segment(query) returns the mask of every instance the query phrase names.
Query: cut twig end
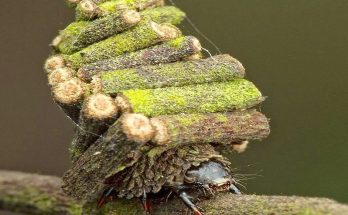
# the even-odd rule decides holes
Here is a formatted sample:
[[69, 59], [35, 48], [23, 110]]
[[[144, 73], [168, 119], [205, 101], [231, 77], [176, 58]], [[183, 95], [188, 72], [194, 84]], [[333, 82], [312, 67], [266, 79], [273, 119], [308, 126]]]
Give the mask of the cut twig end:
[[51, 72], [57, 69], [65, 67], [66, 63], [64, 57], [61, 55], [55, 55], [50, 57], [46, 60], [44, 68], [45, 68], [46, 72], [50, 73]]
[[155, 145], [159, 145], [158, 146], [167, 144], [170, 140], [169, 138], [167, 126], [165, 125], [163, 121], [157, 118], [152, 118], [151, 120], [151, 124], [152, 124], [155, 130], [155, 134], [151, 142]]
[[85, 117], [90, 118], [102, 120], [103, 119], [111, 118], [117, 115], [118, 110], [114, 100], [112, 97], [102, 94], [98, 93], [91, 96], [85, 101], [85, 104], [83, 109], [83, 113]]
[[121, 111], [119, 112], [126, 113], [131, 113], [132, 111], [131, 105], [130, 104], [127, 98], [122, 95], [118, 95], [115, 99], [116, 105], [117, 103], [118, 109]]
[[168, 24], [158, 24], [154, 22], [151, 22], [151, 28], [157, 33], [159, 37], [164, 39], [167, 40], [174, 39], [181, 35], [181, 31], [179, 29], [172, 25]]
[[59, 35], [55, 37], [52, 41], [51, 46], [57, 49], [60, 43], [62, 42], [63, 38], [61, 35]]
[[78, 6], [80, 10], [84, 15], [85, 16], [89, 18], [93, 18], [99, 14], [100, 9], [97, 4], [96, 4], [91, 0], [82, 0], [79, 4]]
[[130, 139], [136, 142], [141, 143], [145, 143], [149, 141], [153, 138], [155, 132], [153, 127], [149, 119], [150, 118], [148, 118], [141, 114], [124, 114], [122, 117], [122, 127], [124, 132], [127, 136]]
[[137, 23], [141, 20], [141, 16], [140, 15], [137, 11], [133, 10], [128, 10], [130, 11], [126, 11], [122, 16], [123, 20], [125, 20], [125, 22], [132, 25], [132, 24], [136, 24]]
[[[102, 91], [102, 82], [100, 76], [101, 75], [96, 75], [92, 77], [92, 80], [90, 84], [91, 84], [91, 88], [93, 92], [94, 93], [98, 93]], [[83, 71], [81, 70], [79, 70], [77, 75], [81, 80], [85, 80], [83, 73]]]
[[48, 78], [48, 82], [50, 86], [54, 86], [58, 84], [69, 80], [73, 78], [73, 74], [76, 72], [73, 69], [66, 67], [62, 68], [60, 68], [53, 71], [49, 74]]
[[64, 82], [57, 85], [53, 90], [53, 95], [56, 100], [57, 101], [63, 104], [72, 104], [78, 102], [83, 99], [84, 93], [85, 93], [84, 84], [82, 81], [77, 78], [72, 79]]
[[[191, 39], [191, 45], [192, 49], [195, 53], [201, 52], [202, 50], [202, 46], [200, 42], [197, 38], [193, 37]], [[196, 55], [198, 54], [194, 54]]]
[[191, 55], [184, 58], [182, 59], [185, 61], [192, 61], [199, 60], [203, 58], [203, 55], [201, 53], [198, 53]]

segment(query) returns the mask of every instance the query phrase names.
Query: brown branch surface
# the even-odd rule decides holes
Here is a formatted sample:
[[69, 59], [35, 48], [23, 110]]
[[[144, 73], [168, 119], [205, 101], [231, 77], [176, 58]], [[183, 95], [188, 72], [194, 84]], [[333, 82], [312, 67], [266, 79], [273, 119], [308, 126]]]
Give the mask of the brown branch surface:
[[[6, 171], [0, 171], [0, 209], [25, 213], [27, 214], [60, 215], [91, 215], [95, 214], [102, 215], [106, 214], [110, 215], [143, 214], [139, 204], [132, 201], [119, 200], [114, 203], [109, 204], [101, 210], [96, 212], [85, 206], [84, 213], [82, 204], [75, 201], [63, 193], [60, 188], [61, 181], [58, 177]], [[229, 194], [219, 194], [215, 198], [200, 202], [199, 206], [205, 210], [205, 215], [227, 214], [230, 215], [260, 215], [267, 214], [288, 215], [292, 214], [305, 215], [323, 215], [327, 214], [334, 215], [343, 215], [348, 214], [348, 206], [325, 198], [310, 198], [300, 197], [243, 195], [239, 196]], [[174, 199], [165, 204], [155, 205], [153, 215], [162, 215], [166, 214], [175, 215], [189, 214], [187, 209], [178, 199]]]

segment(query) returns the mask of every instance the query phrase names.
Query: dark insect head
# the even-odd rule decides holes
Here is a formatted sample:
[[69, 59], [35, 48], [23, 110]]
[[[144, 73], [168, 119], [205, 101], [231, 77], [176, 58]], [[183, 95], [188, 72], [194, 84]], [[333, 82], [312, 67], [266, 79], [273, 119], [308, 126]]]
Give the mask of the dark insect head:
[[202, 188], [202, 189], [214, 192], [227, 191], [231, 191], [232, 193], [241, 194], [240, 190], [235, 186], [236, 182], [230, 173], [226, 169], [223, 165], [217, 162], [213, 161], [209, 161], [201, 164], [200, 166], [191, 169], [187, 171], [186, 176], [186, 183], [192, 183], [196, 187]]

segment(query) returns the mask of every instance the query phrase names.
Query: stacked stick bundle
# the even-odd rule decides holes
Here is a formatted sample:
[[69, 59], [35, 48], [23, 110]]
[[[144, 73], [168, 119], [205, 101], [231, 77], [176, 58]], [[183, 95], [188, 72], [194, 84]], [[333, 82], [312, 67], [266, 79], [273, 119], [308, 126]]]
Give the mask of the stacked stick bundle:
[[[163, 0], [66, 0], [76, 11], [76, 21], [67, 26], [53, 41], [54, 54], [47, 59], [45, 67], [54, 100], [77, 125], [74, 137], [70, 149], [73, 166], [65, 175], [63, 188], [66, 193], [79, 199], [88, 200], [95, 199], [103, 190], [103, 183], [116, 174], [134, 171], [142, 175], [148, 162], [159, 162], [166, 159], [166, 153], [171, 152], [179, 153], [175, 156], [185, 158], [182, 154], [190, 154], [188, 145], [198, 147], [197, 151], [207, 149], [209, 153], [202, 158], [190, 156], [190, 165], [197, 165], [213, 157], [221, 157], [212, 146], [222, 144], [242, 153], [249, 140], [260, 140], [266, 138], [270, 132], [268, 119], [264, 115], [253, 108], [263, 102], [264, 97], [253, 83], [245, 79], [245, 69], [239, 61], [227, 54], [223, 54], [206, 58], [201, 54], [202, 48], [199, 40], [193, 36], [184, 36], [177, 26], [185, 17], [185, 13], [173, 6], [165, 6]], [[129, 184], [122, 184], [136, 197]], [[157, 174], [155, 170], [147, 180], [155, 182], [153, 174]], [[166, 168], [171, 169], [172, 162], [166, 162]], [[183, 173], [180, 167], [176, 176]], [[157, 187], [151, 191], [159, 191], [161, 187]]]

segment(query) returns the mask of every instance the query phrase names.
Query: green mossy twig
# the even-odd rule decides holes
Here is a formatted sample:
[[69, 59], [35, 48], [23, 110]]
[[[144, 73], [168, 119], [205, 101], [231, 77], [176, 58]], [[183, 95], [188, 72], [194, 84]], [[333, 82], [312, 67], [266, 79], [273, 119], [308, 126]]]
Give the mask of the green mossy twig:
[[113, 35], [124, 31], [130, 28], [136, 24], [140, 21], [140, 14], [135, 11], [124, 11], [119, 14], [112, 14], [104, 17], [100, 19], [95, 20], [91, 22], [83, 21], [85, 22], [75, 22], [70, 24], [65, 30], [61, 31], [59, 37], [61, 37], [59, 42], [57, 48], [61, 53], [66, 54], [71, 54], [89, 45], [104, 39]]
[[91, 20], [100, 17], [106, 16], [113, 13], [118, 13], [123, 10], [134, 10], [141, 11], [146, 9], [165, 5], [163, 0], [111, 0], [100, 3], [100, 4], [93, 2], [95, 0], [83, 0], [87, 1], [90, 6], [84, 6], [82, 1], [76, 8], [76, 21]]
[[117, 106], [113, 98], [102, 94], [94, 94], [89, 97], [84, 101], [78, 123], [78, 125], [75, 129], [75, 132], [70, 148], [69, 147], [71, 161], [75, 162], [80, 157], [82, 153], [86, 151], [90, 145], [94, 143], [104, 132], [106, 132], [110, 125], [115, 122], [118, 116], [118, 111]]
[[79, 78], [85, 81], [91, 81], [93, 76], [98, 74], [102, 71], [111, 71], [137, 67], [137, 66], [148, 65], [163, 64], [168, 63], [175, 62], [192, 55], [201, 52], [201, 45], [198, 40], [194, 37], [190, 36], [180, 37], [163, 43], [158, 45], [134, 52], [125, 54], [118, 57], [100, 61], [90, 64], [85, 65], [80, 68], [77, 74]]
[[63, 180], [63, 188], [64, 192], [71, 196], [80, 200], [85, 200], [96, 199], [99, 194], [103, 191], [103, 184], [104, 180], [122, 161], [127, 160], [127, 156], [134, 157], [133, 151], [139, 148], [153, 137], [154, 133], [153, 127], [152, 127], [148, 118], [135, 114], [124, 114], [111, 126], [109, 128], [105, 135], [99, 138], [93, 145], [88, 148], [64, 175]]
[[137, 12], [133, 10], [123, 10], [118, 13], [113, 13], [102, 18], [91, 21], [80, 21], [71, 23], [67, 28], [60, 32], [60, 34], [53, 43], [60, 52], [64, 54], [71, 54], [87, 46], [102, 40], [106, 38], [124, 31], [135, 25], [142, 19], [149, 19], [159, 24], [164, 23], [179, 24], [183, 19], [185, 15], [180, 9], [172, 6], [168, 6], [166, 7], [162, 7], [146, 10], [141, 13], [141, 15]]
[[115, 57], [123, 54], [127, 52], [131, 52], [135, 51], [151, 46], [160, 42], [167, 41], [181, 36], [180, 30], [174, 26], [169, 24], [163, 24], [161, 25], [151, 21], [142, 21], [136, 26], [128, 31], [118, 34], [107, 39], [93, 44], [82, 50], [71, 55], [64, 56], [69, 66], [75, 69], [77, 69], [86, 64], [91, 63], [102, 60]]
[[162, 6], [164, 7], [159, 7], [145, 10], [140, 13], [142, 18], [145, 19], [150, 19], [155, 22], [158, 23], [169, 23], [174, 25], [178, 25], [183, 21], [186, 16], [186, 15], [183, 11], [178, 8], [174, 6]]
[[229, 82], [212, 83], [197, 85], [193, 85], [181, 87], [174, 87], [151, 89], [135, 89], [122, 91], [116, 99], [122, 104], [121, 111], [126, 112], [131, 112], [144, 114], [145, 116], [152, 117], [162, 115], [170, 115], [184, 113], [210, 113], [230, 111], [236, 109], [243, 109], [251, 107], [260, 103], [264, 100], [264, 98], [254, 84], [244, 79], [239, 79]]
[[91, 20], [97, 17], [101, 16], [102, 12], [96, 3], [95, 4], [93, 0], [81, 0], [77, 5], [75, 9], [75, 17], [76, 21], [86, 21]]
[[67, 115], [69, 117], [75, 122], [77, 123], [79, 118], [81, 108], [83, 100], [89, 96], [90, 94], [90, 89], [88, 85], [79, 79], [77, 78], [73, 78], [71, 79], [53, 86], [52, 91], [52, 95], [54, 100], [62, 109]]
[[245, 111], [240, 111], [223, 113], [205, 114], [184, 114], [156, 117], [151, 119], [151, 123], [156, 127], [156, 134], [152, 142], [158, 145], [169, 145], [173, 147], [184, 144], [205, 143], [225, 144], [229, 145], [235, 142], [241, 142], [245, 140], [260, 140], [265, 138], [269, 135], [270, 131], [268, 120], [263, 114], [254, 110], [249, 110]]
[[163, 64], [151, 66], [144, 66], [131, 69], [119, 70], [108, 72], [101, 72], [99, 75], [99, 80], [95, 80], [98, 90], [106, 94], [115, 95], [121, 91], [132, 89], [149, 89], [169, 87], [178, 87], [188, 85], [202, 84], [207, 83], [229, 81], [244, 77], [245, 70], [244, 69], [240, 62], [228, 55], [219, 55], [207, 59], [192, 61], [184, 61], [167, 64]]
[[[118, 199], [114, 202], [108, 204], [101, 209], [97, 210], [94, 206], [78, 202], [67, 196], [60, 189], [61, 180], [57, 177], [32, 174], [18, 172], [0, 171], [0, 209], [16, 212], [35, 215], [134, 215], [142, 215], [144, 213], [138, 201]], [[212, 199], [200, 202], [199, 206], [203, 208], [206, 215], [239, 215], [243, 214], [254, 215], [267, 215], [271, 214], [284, 215], [341, 215], [348, 214], [348, 206], [329, 199], [321, 198], [310, 198], [291, 196], [268, 196], [246, 195], [234, 195], [221, 193]], [[188, 211], [185, 205], [179, 200], [175, 198], [170, 200], [165, 204], [155, 204], [152, 215], [186, 215]]]

